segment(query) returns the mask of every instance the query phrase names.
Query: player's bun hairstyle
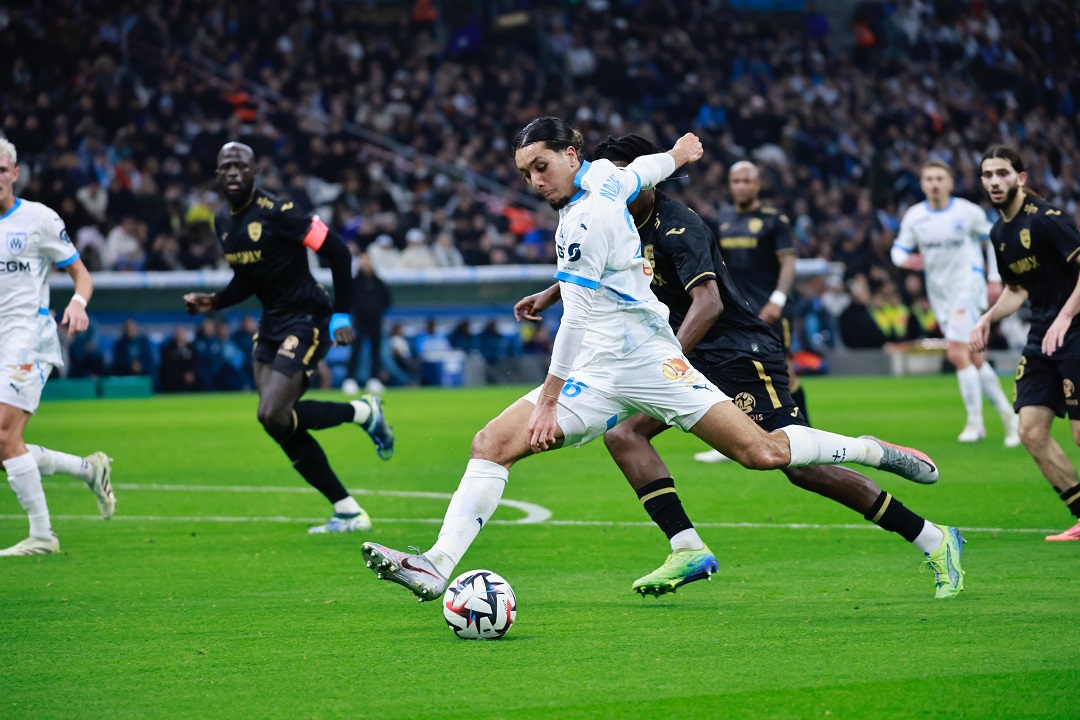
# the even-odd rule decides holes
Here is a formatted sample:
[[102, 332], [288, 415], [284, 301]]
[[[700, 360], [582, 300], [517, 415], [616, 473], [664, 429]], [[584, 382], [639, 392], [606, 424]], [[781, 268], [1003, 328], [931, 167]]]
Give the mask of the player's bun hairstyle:
[[645, 137], [633, 134], [617, 137], [609, 136], [596, 147], [593, 153], [594, 159], [602, 159], [614, 162], [631, 162], [639, 157], [664, 152]]
[[[989, 159], [1004, 159], [1010, 164], [1017, 174], [1025, 172], [1023, 160], [1019, 150], [1013, 146], [1004, 144], [993, 144], [984, 153], [980, 161], [980, 171], [984, 162]], [[1022, 189], [1026, 195], [1041, 199], [1042, 195], [1032, 189], [1030, 185], [1025, 184]]]
[[534, 120], [521, 129], [515, 139], [512, 149], [515, 154], [518, 149], [537, 142], [543, 142], [546, 148], [555, 151], [561, 151], [569, 147], [574, 147], [580, 158], [584, 144], [584, 139], [582, 133], [559, 118], [551, 117], [543, 117]]

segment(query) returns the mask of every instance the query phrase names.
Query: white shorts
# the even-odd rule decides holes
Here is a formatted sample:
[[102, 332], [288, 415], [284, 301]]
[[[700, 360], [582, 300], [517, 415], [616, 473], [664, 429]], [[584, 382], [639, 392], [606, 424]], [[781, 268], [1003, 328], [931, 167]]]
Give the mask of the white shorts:
[[[678, 347], [658, 334], [647, 341], [626, 357], [576, 368], [569, 374], [558, 401], [558, 421], [565, 435], [564, 446], [579, 447], [601, 436], [610, 429], [639, 411], [688, 432], [714, 404], [731, 399], [692, 366]], [[541, 388], [537, 388], [522, 397], [534, 404], [538, 402]]]
[[970, 339], [970, 334], [978, 320], [980, 314], [977, 308], [973, 306], [955, 305], [947, 310], [947, 316], [938, 316], [938, 321], [945, 339], [949, 341], [959, 342], [966, 345]]
[[31, 414], [35, 413], [39, 405], [44, 386], [53, 368], [52, 364], [38, 362], [33, 364], [0, 366], [0, 403], [9, 405], [23, 410]]

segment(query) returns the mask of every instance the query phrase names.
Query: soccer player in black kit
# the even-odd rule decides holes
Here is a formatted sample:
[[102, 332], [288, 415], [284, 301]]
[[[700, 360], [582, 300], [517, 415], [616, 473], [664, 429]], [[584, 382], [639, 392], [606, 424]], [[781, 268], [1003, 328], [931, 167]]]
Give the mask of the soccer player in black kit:
[[[769, 432], [790, 425], [807, 425], [805, 417], [790, 394], [783, 346], [736, 288], [710, 230], [690, 208], [654, 189], [643, 190], [627, 206], [641, 237], [643, 255], [653, 267], [652, 290], [670, 310], [669, 320], [688, 359], [760, 427]], [[604, 433], [605, 444], [653, 520], [667, 536], [673, 550], [662, 567], [634, 582], [633, 591], [660, 596], [692, 581], [708, 578], [719, 567], [715, 557], [700, 538], [681, 504], [669, 472], [649, 440], [669, 428], [663, 422], [640, 413]], [[801, 466], [782, 469], [792, 483], [846, 505], [887, 530], [896, 532], [920, 548], [937, 576], [937, 597], [953, 597], [964, 588], [960, 561], [962, 538], [957, 529], [927, 522], [862, 474], [840, 466]], [[596, 149], [593, 157], [624, 166], [639, 156], [655, 152], [655, 147], [641, 136], [629, 135], [605, 140]], [[520, 301], [514, 312], [532, 321], [558, 298], [558, 285]]]
[[[776, 208], [762, 204], [760, 200], [761, 183], [759, 169], [750, 161], [738, 161], [729, 170], [728, 183], [735, 209], [722, 212], [718, 217], [720, 247], [738, 288], [749, 303], [752, 310], [771, 327], [781, 341], [788, 357], [787, 364], [791, 394], [802, 413], [806, 416], [805, 395], [791, 357], [791, 323], [785, 312], [796, 272], [796, 255], [792, 240], [792, 231], [788, 217]], [[708, 450], [696, 454], [694, 458], [700, 462], [720, 462], [727, 459], [716, 450]]]
[[[183, 296], [189, 314], [197, 314], [234, 306], [254, 294], [264, 307], [253, 349], [254, 378], [259, 397], [257, 416], [267, 433], [280, 445], [298, 472], [333, 505], [333, 515], [327, 523], [308, 529], [313, 533], [364, 531], [372, 526], [368, 515], [350, 495], [331, 468], [323, 450], [310, 432], [352, 422], [362, 427], [374, 440], [379, 457], [387, 461], [394, 452], [394, 437], [378, 397], [368, 394], [353, 402], [299, 401], [309, 385], [309, 379], [333, 342], [347, 345], [355, 339], [349, 320], [350, 253], [342, 241], [319, 220], [255, 186], [257, 168], [252, 148], [232, 141], [221, 148], [217, 160], [217, 185], [230, 206], [215, 216], [215, 230], [235, 276], [224, 289], [214, 294], [192, 293]], [[308, 248], [330, 261], [334, 290], [333, 303], [311, 275], [307, 254]]]
[[[1031, 306], [1031, 326], [1016, 373], [1016, 393], [1014, 407], [1019, 414], [1019, 434], [1022, 442], [1072, 515], [1080, 519], [1080, 482], [1076, 470], [1050, 432], [1054, 417], [1068, 416], [1074, 441], [1080, 443], [1080, 324], [1076, 320], [1080, 307], [1080, 233], [1073, 218], [1026, 188], [1027, 175], [1019, 152], [1008, 145], [991, 145], [980, 162], [982, 185], [1001, 216], [989, 233], [1005, 288], [996, 303], [979, 319], [971, 334], [971, 350], [978, 352], [986, 348], [990, 325], [1016, 312], [1027, 298]], [[1080, 541], [1080, 522], [1060, 534], [1045, 537], [1049, 541]]]

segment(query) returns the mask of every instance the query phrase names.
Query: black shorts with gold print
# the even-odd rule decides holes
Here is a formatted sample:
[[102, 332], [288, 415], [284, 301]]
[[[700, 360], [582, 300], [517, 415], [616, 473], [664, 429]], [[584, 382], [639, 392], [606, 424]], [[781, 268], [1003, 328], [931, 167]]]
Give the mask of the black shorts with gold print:
[[1070, 420], [1080, 420], [1080, 360], [1067, 358], [1055, 359], [1025, 351], [1019, 362], [1016, 373], [1016, 383], [1013, 408], [1017, 411], [1026, 406], [1042, 406], [1050, 408], [1059, 418], [1067, 415]]
[[299, 314], [270, 320], [264, 316], [254, 340], [253, 357], [255, 361], [270, 364], [274, 370], [290, 377], [301, 371], [310, 377], [329, 350], [332, 339], [329, 335], [329, 316]]
[[691, 353], [688, 357], [692, 365], [732, 399], [735, 405], [767, 432], [791, 425], [808, 426], [805, 414], [796, 404], [790, 393], [787, 363], [781, 353], [766, 354], [758, 358], [738, 354], [706, 352], [702, 353]]

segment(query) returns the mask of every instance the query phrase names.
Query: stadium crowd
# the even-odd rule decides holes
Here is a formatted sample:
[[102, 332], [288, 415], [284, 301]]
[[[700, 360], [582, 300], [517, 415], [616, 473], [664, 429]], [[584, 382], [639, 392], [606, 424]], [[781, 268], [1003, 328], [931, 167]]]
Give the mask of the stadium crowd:
[[1080, 196], [1080, 9], [1068, 0], [962, 2], [958, 0], [902, 0], [858, 5], [848, 28], [835, 28], [816, 10], [767, 17], [709, 0], [455, 3], [365, 3], [307, 0], [281, 7], [244, 0], [179, 2], [33, 1], [0, 11], [2, 132], [18, 146], [24, 195], [59, 209], [91, 270], [165, 270], [216, 267], [223, 263], [210, 223], [221, 202], [212, 188], [216, 151], [228, 139], [241, 139], [257, 150], [263, 185], [318, 213], [359, 252], [368, 249], [379, 270], [551, 261], [554, 214], [529, 201], [509, 159], [508, 142], [523, 122], [545, 113], [571, 119], [593, 145], [609, 134], [636, 132], [667, 143], [689, 128], [703, 137], [707, 158], [675, 192], [710, 222], [727, 203], [725, 169], [735, 160], [752, 157], [764, 171], [765, 199], [783, 207], [793, 219], [799, 255], [843, 262], [844, 282], [818, 280], [803, 287], [805, 341], [810, 345], [851, 338], [902, 339], [933, 332], [919, 282], [894, 269], [887, 256], [904, 210], [919, 199], [918, 168], [930, 153], [954, 167], [957, 195], [981, 201], [976, 157], [992, 141], [1014, 142], [1024, 148], [1035, 188], [1073, 214]]

